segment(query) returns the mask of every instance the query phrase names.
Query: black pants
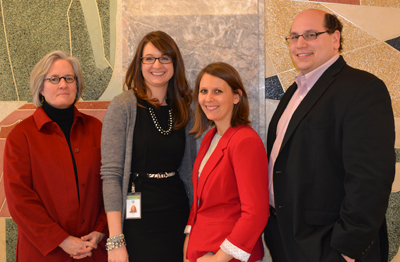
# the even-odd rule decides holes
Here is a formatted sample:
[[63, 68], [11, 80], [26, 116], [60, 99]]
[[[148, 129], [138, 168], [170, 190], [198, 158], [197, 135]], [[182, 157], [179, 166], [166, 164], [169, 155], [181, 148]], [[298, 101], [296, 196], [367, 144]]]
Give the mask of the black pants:
[[277, 219], [274, 215], [270, 215], [267, 226], [266, 227], [264, 231], [264, 239], [267, 246], [270, 252], [271, 256], [273, 262], [288, 262], [285, 253], [278, 225]]

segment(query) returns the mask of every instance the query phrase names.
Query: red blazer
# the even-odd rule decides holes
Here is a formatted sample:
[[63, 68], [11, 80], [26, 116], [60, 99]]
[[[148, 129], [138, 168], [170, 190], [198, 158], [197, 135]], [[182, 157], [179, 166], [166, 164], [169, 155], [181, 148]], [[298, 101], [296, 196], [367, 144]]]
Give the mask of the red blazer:
[[[107, 233], [106, 220], [103, 206], [100, 173], [100, 147], [101, 123], [98, 119], [81, 113], [75, 108], [73, 125], [71, 129], [70, 137], [71, 145], [76, 163], [79, 182], [80, 204], [78, 200], [77, 188], [71, 154], [65, 137], [59, 126], [49, 118], [42, 108], [38, 108], [33, 115], [24, 120], [15, 127], [7, 137], [4, 158], [4, 179], [5, 191], [9, 210], [12, 217], [18, 226], [17, 249], [18, 262], [31, 261], [75, 261], [58, 246], [65, 239], [70, 235], [80, 237], [94, 231]], [[107, 261], [104, 239], [93, 252], [93, 256], [82, 261]]]
[[[241, 126], [234, 128], [230, 127], [223, 135], [214, 151], [204, 167], [198, 181], [198, 174], [199, 166], [216, 132], [216, 128], [209, 131], [204, 137], [193, 168], [193, 177], [194, 201], [192, 206], [188, 223], [191, 227], [187, 252], [187, 258], [193, 262], [208, 252], [216, 253], [225, 239], [242, 250], [252, 255], [248, 261], [255, 261], [263, 259], [263, 245], [260, 236], [267, 222], [269, 205], [268, 196], [268, 162], [265, 148], [258, 134], [250, 126]], [[234, 259], [230, 261], [240, 261]]]

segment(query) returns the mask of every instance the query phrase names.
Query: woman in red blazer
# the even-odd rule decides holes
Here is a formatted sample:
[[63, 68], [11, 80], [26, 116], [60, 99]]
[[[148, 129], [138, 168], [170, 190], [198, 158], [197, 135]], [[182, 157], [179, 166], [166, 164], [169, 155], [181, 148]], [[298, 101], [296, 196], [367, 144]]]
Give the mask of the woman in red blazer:
[[79, 259], [83, 261], [107, 261], [104, 237], [107, 232], [107, 223], [103, 205], [100, 174], [100, 152], [101, 122], [97, 119], [79, 112], [73, 104], [81, 97], [84, 83], [78, 60], [60, 51], [55, 51], [45, 56], [32, 70], [30, 82], [34, 105], [38, 107], [34, 114], [15, 126], [7, 137], [4, 155], [4, 178], [5, 190], [9, 211], [18, 227], [16, 261], [64, 262]]
[[268, 166], [265, 148], [259, 136], [249, 125], [249, 108], [247, 96], [238, 72], [231, 66], [225, 63], [220, 62], [211, 64], [204, 68], [197, 78], [195, 86], [195, 125], [191, 131], [199, 137], [211, 126], [215, 126], [204, 137], [194, 165], [193, 176], [194, 200], [185, 233], [187, 234], [184, 247], [184, 261], [258, 261], [262, 259], [264, 254], [262, 241], [260, 236], [268, 220]]

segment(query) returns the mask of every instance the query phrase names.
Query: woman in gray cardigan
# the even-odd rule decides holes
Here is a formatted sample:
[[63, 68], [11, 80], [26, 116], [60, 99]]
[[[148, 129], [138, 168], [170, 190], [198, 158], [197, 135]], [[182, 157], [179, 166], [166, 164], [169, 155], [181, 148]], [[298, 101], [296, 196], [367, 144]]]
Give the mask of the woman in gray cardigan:
[[147, 34], [138, 45], [134, 58], [127, 72], [125, 83], [129, 90], [115, 97], [111, 102], [103, 121], [102, 140], [102, 161], [101, 174], [103, 182], [103, 194], [110, 236], [107, 241], [108, 261], [132, 261], [136, 262], [167, 261], [182, 261], [182, 247], [185, 236], [183, 232], [188, 218], [189, 206], [193, 198], [191, 176], [192, 168], [196, 155], [196, 146], [193, 136], [188, 134], [190, 113], [191, 91], [186, 80], [183, 60], [175, 41], [164, 32], [156, 31]]

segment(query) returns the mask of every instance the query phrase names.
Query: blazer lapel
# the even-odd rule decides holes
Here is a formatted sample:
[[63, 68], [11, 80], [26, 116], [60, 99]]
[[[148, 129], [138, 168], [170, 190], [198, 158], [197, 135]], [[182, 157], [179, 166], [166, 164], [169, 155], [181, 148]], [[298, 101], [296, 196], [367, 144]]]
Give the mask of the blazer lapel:
[[280, 151], [282, 150], [289, 139], [301, 121], [304, 117], [312, 108], [322, 95], [325, 92], [335, 79], [335, 75], [342, 69], [345, 64], [344, 59], [340, 56], [338, 60], [330, 67], [326, 70], [314, 85], [295, 111], [290, 121], [283, 140]]
[[[201, 175], [198, 181], [197, 190], [197, 195], [196, 197], [200, 198], [203, 192], [204, 187], [208, 178], [221, 159], [224, 155], [224, 150], [226, 149], [231, 138], [234, 133], [242, 127], [238, 127], [234, 128], [230, 127], [223, 135], [220, 140], [217, 146], [214, 150], [204, 167], [202, 171]], [[200, 154], [200, 150], [198, 156], [200, 156], [199, 162], [195, 171], [198, 175], [198, 168], [203, 158], [206, 153], [213, 138], [216, 132], [216, 128], [210, 135], [207, 139], [206, 143]]]
[[268, 158], [269, 158], [271, 151], [276, 138], [277, 126], [280, 118], [287, 106], [291, 98], [297, 89], [297, 84], [293, 83], [287, 90], [278, 105], [277, 108], [274, 113], [269, 125], [267, 137], [267, 152]]

